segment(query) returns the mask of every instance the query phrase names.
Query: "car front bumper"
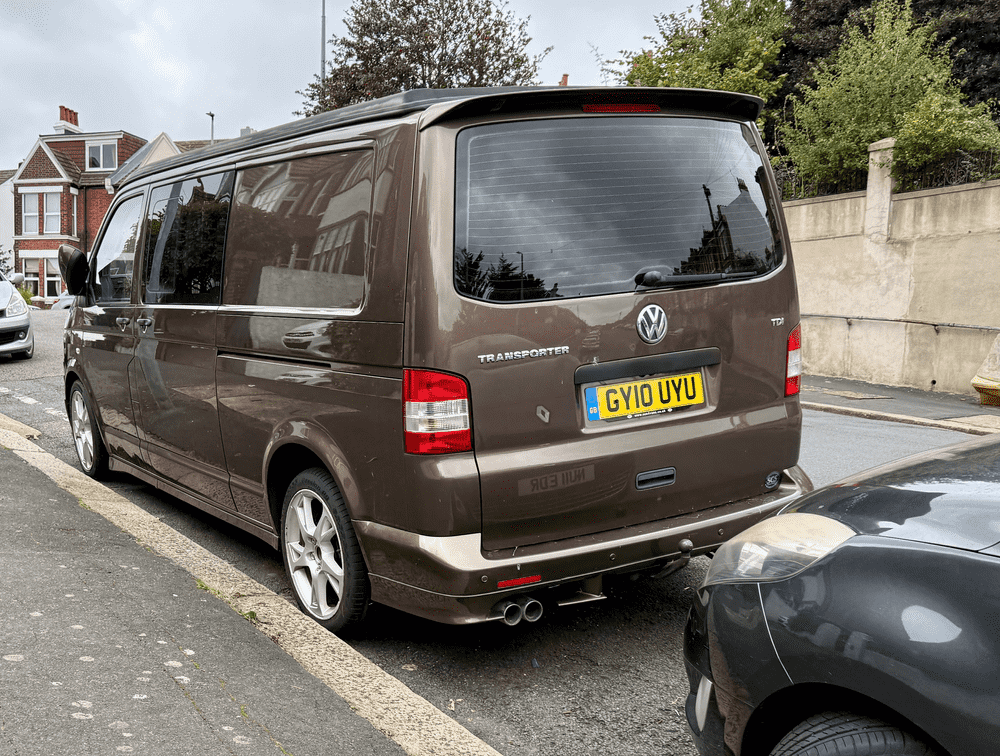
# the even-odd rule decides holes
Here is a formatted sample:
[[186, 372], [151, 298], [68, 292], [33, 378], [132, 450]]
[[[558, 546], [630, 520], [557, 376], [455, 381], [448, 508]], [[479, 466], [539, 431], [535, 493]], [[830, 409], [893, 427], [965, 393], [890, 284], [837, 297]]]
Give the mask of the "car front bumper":
[[691, 735], [701, 756], [739, 756], [747, 727], [758, 705], [775, 692], [791, 684], [772, 643], [761, 599], [760, 589], [756, 583], [718, 584], [697, 590], [685, 627], [683, 648], [689, 688], [685, 709]]
[[33, 347], [33, 335], [29, 313], [12, 317], [0, 318], [0, 355], [8, 355], [26, 351]]

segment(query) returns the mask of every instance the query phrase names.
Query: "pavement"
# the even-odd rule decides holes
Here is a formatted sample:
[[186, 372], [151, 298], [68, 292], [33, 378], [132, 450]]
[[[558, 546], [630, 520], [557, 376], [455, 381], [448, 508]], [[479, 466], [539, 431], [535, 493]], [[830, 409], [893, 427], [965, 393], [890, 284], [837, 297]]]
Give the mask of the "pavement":
[[818, 376], [803, 376], [801, 398], [802, 408], [844, 414], [867, 418], [933, 427], [980, 435], [1000, 432], [1000, 407], [980, 405], [978, 394], [962, 395], [906, 388], [876, 385], [844, 379]]
[[[286, 756], [384, 754], [493, 756], [498, 752], [302, 614], [294, 606], [104, 486], [34, 445], [35, 431], [0, 414], [0, 646], [0, 753], [10, 756], [116, 754], [282, 754]], [[877, 386], [839, 379], [805, 376], [801, 400], [805, 408], [982, 434], [1000, 431], [1000, 408], [980, 406], [976, 397]]]

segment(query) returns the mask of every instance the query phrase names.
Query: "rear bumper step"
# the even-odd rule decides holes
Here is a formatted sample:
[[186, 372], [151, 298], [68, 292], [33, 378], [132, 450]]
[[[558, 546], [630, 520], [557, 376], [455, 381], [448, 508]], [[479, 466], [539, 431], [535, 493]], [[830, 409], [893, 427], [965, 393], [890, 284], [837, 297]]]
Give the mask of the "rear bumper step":
[[[715, 550], [721, 543], [778, 510], [812, 488], [809, 478], [797, 467], [784, 471], [780, 484], [767, 494], [705, 510], [618, 530], [514, 549], [514, 553], [492, 558], [482, 551], [481, 533], [444, 537], [426, 536], [367, 521], [354, 522], [367, 561], [372, 585], [372, 598], [420, 616], [451, 624], [467, 624], [497, 619], [493, 609], [502, 599], [581, 583], [604, 574], [668, 568], [674, 562]], [[578, 592], [592, 595], [568, 603], [600, 599], [602, 590], [588, 591], [585, 586]]]

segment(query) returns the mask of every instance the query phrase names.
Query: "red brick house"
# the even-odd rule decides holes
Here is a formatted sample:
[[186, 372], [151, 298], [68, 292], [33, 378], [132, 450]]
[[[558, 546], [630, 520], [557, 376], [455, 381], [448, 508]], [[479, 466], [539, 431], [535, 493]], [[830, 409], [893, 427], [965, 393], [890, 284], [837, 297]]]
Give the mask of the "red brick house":
[[64, 289], [58, 269], [58, 247], [65, 242], [88, 252], [114, 195], [109, 177], [147, 142], [143, 139], [124, 131], [83, 132], [79, 129], [77, 112], [60, 105], [60, 119], [55, 125], [55, 134], [41, 135], [12, 178], [14, 197], [14, 270], [25, 275], [25, 286], [51, 302]]

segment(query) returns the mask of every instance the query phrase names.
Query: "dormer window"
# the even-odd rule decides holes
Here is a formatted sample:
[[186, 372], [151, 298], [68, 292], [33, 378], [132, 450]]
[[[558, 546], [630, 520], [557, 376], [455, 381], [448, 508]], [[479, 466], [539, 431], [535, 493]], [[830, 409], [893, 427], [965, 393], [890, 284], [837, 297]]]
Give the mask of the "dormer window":
[[107, 143], [88, 143], [87, 148], [87, 170], [113, 170], [117, 168], [117, 146], [116, 142], [109, 142]]

